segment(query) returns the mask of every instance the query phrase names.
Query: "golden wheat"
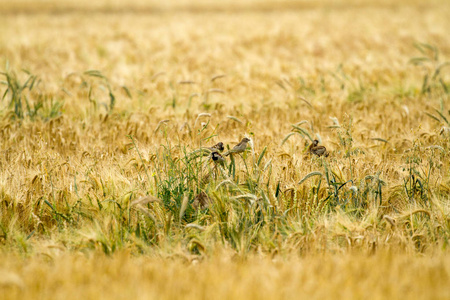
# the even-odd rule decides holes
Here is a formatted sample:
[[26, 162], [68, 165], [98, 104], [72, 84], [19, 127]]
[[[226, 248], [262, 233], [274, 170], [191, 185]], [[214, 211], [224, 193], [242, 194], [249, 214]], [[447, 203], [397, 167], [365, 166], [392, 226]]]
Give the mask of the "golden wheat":
[[[449, 108], [450, 6], [446, 1], [277, 1], [181, 1], [168, 4], [136, 0], [123, 4], [118, 2], [24, 1], [0, 1], [0, 129], [0, 293], [7, 299], [129, 298], [250, 299], [307, 298], [444, 299], [450, 297], [448, 241], [450, 237], [450, 115]], [[222, 141], [229, 151], [244, 136], [253, 140], [247, 152], [226, 159], [225, 169], [211, 162], [203, 149]], [[329, 152], [327, 158], [306, 155], [313, 139], [321, 140]]]

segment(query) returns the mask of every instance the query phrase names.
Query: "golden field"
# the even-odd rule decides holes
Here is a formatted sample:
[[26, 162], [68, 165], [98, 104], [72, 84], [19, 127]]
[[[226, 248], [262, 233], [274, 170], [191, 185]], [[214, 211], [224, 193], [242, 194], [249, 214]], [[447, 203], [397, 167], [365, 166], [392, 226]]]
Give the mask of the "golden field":
[[[450, 78], [450, 4], [446, 1], [374, 1], [370, 0], [306, 1], [174, 1], [164, 4], [154, 1], [54, 1], [0, 1], [0, 152], [0, 294], [2, 299], [421, 299], [450, 299]], [[205, 148], [222, 141], [228, 150], [245, 137], [252, 139], [245, 153], [226, 157], [225, 166], [215, 165]], [[315, 138], [328, 148], [329, 157], [310, 156], [306, 149]]]

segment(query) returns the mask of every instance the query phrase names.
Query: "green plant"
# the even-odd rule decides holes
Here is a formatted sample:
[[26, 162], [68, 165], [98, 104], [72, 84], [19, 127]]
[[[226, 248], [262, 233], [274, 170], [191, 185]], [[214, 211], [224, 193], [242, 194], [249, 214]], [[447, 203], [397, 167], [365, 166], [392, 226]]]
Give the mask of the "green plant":
[[[449, 138], [450, 138], [450, 120], [449, 122], [450, 114], [450, 110], [446, 112], [446, 108], [445, 107], [443, 98], [441, 98], [440, 101], [440, 108], [438, 109], [434, 109], [438, 116], [432, 114], [428, 112], [425, 112], [425, 114], [438, 122], [442, 124], [442, 126], [440, 130], [440, 134], [445, 135]], [[448, 117], [445, 117], [447, 113]]]
[[430, 94], [435, 91], [435, 92], [442, 93], [446, 95], [450, 94], [450, 89], [449, 84], [445, 82], [442, 73], [445, 68], [450, 66], [450, 62], [446, 61], [442, 62], [440, 56], [439, 49], [435, 46], [425, 43], [415, 43], [414, 46], [420, 53], [423, 56], [415, 57], [410, 59], [410, 63], [416, 66], [421, 66], [424, 72], [421, 90], [421, 94]]
[[37, 76], [32, 74], [26, 70], [22, 70], [25, 75], [26, 73], [26, 78], [23, 83], [15, 71], [10, 70], [7, 64], [5, 72], [0, 72], [0, 75], [5, 76], [6, 81], [0, 81], [0, 83], [6, 86], [6, 89], [2, 96], [2, 100], [9, 99], [7, 107], [12, 111], [15, 119], [26, 119], [34, 120], [39, 117], [40, 119], [47, 120], [60, 116], [62, 113], [64, 101], [60, 100], [53, 95], [46, 94], [36, 87], [40, 86], [41, 81]]
[[[88, 97], [89, 101], [93, 103], [95, 110], [97, 110], [99, 105], [104, 105], [109, 114], [113, 111], [116, 101], [116, 97], [113, 92], [111, 85], [108, 78], [99, 71], [97, 70], [88, 70], [83, 73], [83, 75], [86, 75], [93, 79], [97, 78], [99, 80], [85, 80], [83, 77], [83, 85], [88, 88]], [[101, 102], [95, 92], [98, 88], [101, 91], [106, 89], [109, 100], [109, 106], [106, 102]], [[130, 94], [127, 88], [123, 88], [129, 96]]]
[[8, 108], [13, 110], [15, 118], [22, 119], [27, 116], [34, 117], [42, 106], [42, 102], [39, 101], [30, 106], [29, 99], [30, 93], [33, 89], [39, 82], [37, 76], [32, 75], [28, 72], [24, 71], [28, 76], [26, 80], [22, 83], [14, 71], [9, 70], [8, 65], [5, 72], [1, 72], [0, 74], [4, 76], [6, 80], [1, 82], [3, 84], [7, 86], [7, 87], [2, 97], [3, 101], [9, 94], [9, 99]]

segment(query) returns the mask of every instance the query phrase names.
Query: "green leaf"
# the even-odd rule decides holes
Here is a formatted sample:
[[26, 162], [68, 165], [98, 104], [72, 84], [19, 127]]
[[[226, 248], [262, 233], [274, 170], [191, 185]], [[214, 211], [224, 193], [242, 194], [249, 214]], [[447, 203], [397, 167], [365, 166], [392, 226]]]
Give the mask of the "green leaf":
[[46, 200], [43, 201], [54, 211], [56, 211], [52, 204], [48, 201]]
[[315, 172], [312, 172], [306, 175], [303, 179], [298, 182], [299, 185], [306, 181], [309, 178], [314, 176], [318, 176], [322, 177], [323, 175], [322, 173], [318, 171], [313, 171]]
[[266, 152], [267, 148], [267, 146], [265, 146], [263, 150], [259, 156], [257, 161], [257, 165], [259, 166]]
[[449, 121], [447, 119], [439, 110], [435, 109], [435, 110], [442, 118], [447, 124], [448, 125], [450, 125]]

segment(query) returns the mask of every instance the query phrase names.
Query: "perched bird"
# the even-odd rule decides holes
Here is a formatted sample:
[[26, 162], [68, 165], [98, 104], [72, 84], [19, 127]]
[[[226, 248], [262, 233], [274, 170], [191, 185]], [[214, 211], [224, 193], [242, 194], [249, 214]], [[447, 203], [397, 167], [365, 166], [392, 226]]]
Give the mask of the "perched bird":
[[222, 142], [220, 142], [215, 145], [211, 147], [206, 148], [210, 150], [213, 152], [222, 152], [224, 150], [224, 146]]
[[241, 153], [245, 151], [247, 147], [248, 143], [251, 140], [245, 137], [240, 141], [242, 142], [239, 143], [231, 149], [224, 154], [224, 156], [227, 156], [231, 154], [237, 153]]
[[[203, 156], [209, 156], [214, 152], [218, 152], [218, 153], [222, 152], [225, 148], [224, 149], [224, 144], [221, 142], [220, 142], [215, 145], [211, 147], [203, 147], [193, 152], [193, 153], [197, 153], [200, 152], [200, 155]], [[209, 151], [204, 151], [204, 150], [208, 150]]]
[[211, 158], [216, 164], [220, 164], [220, 165], [224, 166], [226, 161], [224, 157], [219, 153], [215, 151], [211, 153]]
[[193, 208], [197, 210], [200, 209], [204, 209], [209, 207], [212, 202], [209, 196], [203, 191], [202, 192], [196, 195], [192, 204]]
[[327, 150], [324, 146], [318, 146], [319, 142], [318, 140], [314, 140], [308, 149], [308, 153], [314, 154], [320, 157], [320, 156], [325, 155], [323, 156], [327, 157], [329, 156], [329, 152]]

